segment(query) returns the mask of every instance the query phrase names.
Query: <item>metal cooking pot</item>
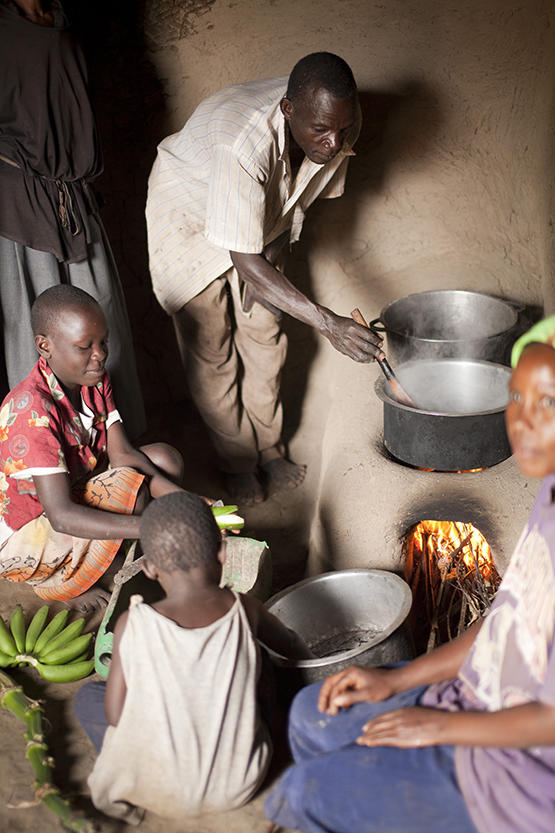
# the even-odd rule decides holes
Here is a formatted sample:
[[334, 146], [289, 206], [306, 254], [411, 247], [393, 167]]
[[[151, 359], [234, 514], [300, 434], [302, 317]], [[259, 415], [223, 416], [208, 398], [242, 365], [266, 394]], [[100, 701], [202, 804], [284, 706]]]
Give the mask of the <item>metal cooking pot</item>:
[[405, 390], [420, 406], [416, 409], [403, 405], [395, 399], [386, 380], [380, 377], [375, 384], [375, 391], [384, 404], [384, 445], [395, 458], [417, 467], [442, 471], [458, 471], [488, 467], [498, 463], [510, 456], [511, 452], [505, 428], [504, 411], [508, 401], [508, 383], [511, 373], [510, 369], [502, 365], [481, 361], [447, 359], [412, 361], [396, 367], [396, 375]]
[[387, 354], [396, 363], [417, 359], [452, 358], [472, 358], [508, 364], [509, 350], [515, 338], [515, 327], [518, 317], [518, 308], [509, 302], [485, 294], [459, 290], [439, 290], [412, 294], [391, 303], [383, 309], [379, 318], [373, 320], [369, 326], [387, 334]]
[[287, 659], [268, 649], [272, 662], [281, 669], [289, 669], [305, 684], [319, 680], [353, 663], [373, 666], [412, 658], [412, 649], [401, 627], [409, 612], [412, 602], [412, 595], [408, 584], [395, 573], [377, 569], [356, 568], [322, 574], [301, 581], [278, 593], [266, 602], [267, 609], [287, 626], [299, 634], [315, 653], [315, 659], [299, 660]]

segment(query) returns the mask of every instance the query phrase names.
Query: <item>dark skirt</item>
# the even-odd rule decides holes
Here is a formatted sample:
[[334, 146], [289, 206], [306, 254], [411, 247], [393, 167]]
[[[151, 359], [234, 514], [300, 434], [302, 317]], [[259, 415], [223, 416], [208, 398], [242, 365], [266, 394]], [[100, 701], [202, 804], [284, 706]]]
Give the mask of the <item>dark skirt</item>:
[[109, 242], [99, 217], [91, 214], [89, 218], [92, 241], [87, 248], [88, 258], [75, 264], [60, 263], [53, 254], [30, 248], [0, 236], [0, 298], [7, 383], [10, 389], [26, 377], [38, 359], [31, 324], [31, 306], [37, 296], [43, 291], [55, 285], [66, 283], [81, 288], [98, 300], [106, 316], [109, 328], [109, 354], [107, 366], [112, 382], [117, 406], [129, 438], [137, 438], [145, 429], [146, 425], [143, 401], [137, 372], [131, 331], [123, 291]]

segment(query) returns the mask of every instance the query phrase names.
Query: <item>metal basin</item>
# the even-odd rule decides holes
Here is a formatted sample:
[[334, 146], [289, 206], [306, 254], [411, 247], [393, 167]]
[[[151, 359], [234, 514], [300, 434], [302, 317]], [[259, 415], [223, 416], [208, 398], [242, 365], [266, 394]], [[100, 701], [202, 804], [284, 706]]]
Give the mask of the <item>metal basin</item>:
[[280, 592], [266, 602], [266, 607], [286, 625], [296, 631], [312, 649], [317, 658], [306, 660], [289, 660], [270, 650], [270, 656], [276, 665], [300, 671], [304, 682], [311, 682], [322, 678], [355, 662], [364, 665], [376, 665], [410, 658], [411, 652], [405, 636], [395, 634], [406, 618], [411, 607], [412, 597], [408, 584], [394, 573], [375, 569], [351, 569], [322, 574], [302, 581]]
[[404, 406], [395, 399], [387, 382], [382, 377], [376, 381], [375, 390], [384, 405], [384, 444], [392, 455], [402, 461], [418, 467], [443, 471], [457, 471], [489, 467], [507, 458], [511, 452], [505, 428], [504, 413], [508, 400], [508, 385], [512, 371], [503, 365], [482, 361], [462, 360], [409, 361], [394, 369], [402, 386], [420, 407], [416, 409]]
[[391, 363], [399, 363], [415, 359], [456, 358], [472, 358], [508, 364], [509, 351], [515, 336], [515, 327], [518, 317], [518, 308], [510, 302], [481, 293], [459, 290], [437, 290], [411, 294], [391, 303], [382, 310], [380, 317], [369, 324], [376, 329], [387, 334], [387, 353]]

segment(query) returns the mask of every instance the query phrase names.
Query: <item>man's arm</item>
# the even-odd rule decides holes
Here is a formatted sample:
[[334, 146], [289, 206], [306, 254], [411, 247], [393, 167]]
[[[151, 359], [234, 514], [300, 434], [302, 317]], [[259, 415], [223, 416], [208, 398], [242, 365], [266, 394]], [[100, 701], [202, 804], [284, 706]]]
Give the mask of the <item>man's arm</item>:
[[311, 301], [302, 293], [280, 272], [267, 260], [264, 254], [241, 253], [230, 251], [231, 259], [241, 278], [250, 285], [255, 293], [273, 306], [315, 329], [329, 340], [335, 349], [358, 362], [370, 362], [381, 353], [381, 339], [370, 330], [356, 323], [352, 319], [335, 314], [332, 310]]

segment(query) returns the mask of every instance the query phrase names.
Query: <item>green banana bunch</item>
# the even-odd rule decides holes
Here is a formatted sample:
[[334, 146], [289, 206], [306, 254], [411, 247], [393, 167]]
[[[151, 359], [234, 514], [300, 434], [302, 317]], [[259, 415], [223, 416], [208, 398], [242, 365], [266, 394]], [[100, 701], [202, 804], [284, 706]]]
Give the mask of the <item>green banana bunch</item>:
[[17, 605], [10, 617], [8, 628], [0, 616], [0, 667], [29, 664], [34, 666], [45, 680], [58, 683], [75, 681], [89, 675], [94, 667], [94, 659], [86, 659], [93, 636], [92, 633], [82, 634], [86, 620], [82, 618], [66, 625], [70, 610], [65, 609], [56, 614], [47, 625], [49, 607], [46, 603], [37, 611], [26, 629], [24, 613], [21, 605]]

